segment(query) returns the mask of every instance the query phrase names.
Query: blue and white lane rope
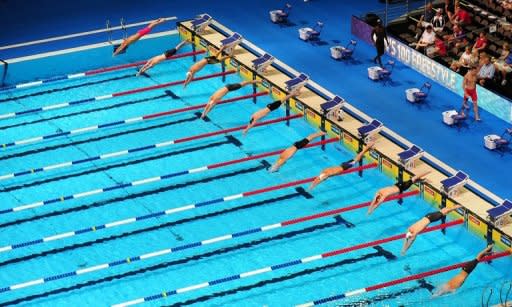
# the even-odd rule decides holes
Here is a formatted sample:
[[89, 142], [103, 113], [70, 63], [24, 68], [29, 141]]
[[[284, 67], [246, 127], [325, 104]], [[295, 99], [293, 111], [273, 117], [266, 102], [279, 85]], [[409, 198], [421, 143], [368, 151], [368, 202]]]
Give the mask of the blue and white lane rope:
[[[361, 204], [353, 205], [348, 207], [340, 208], [284, 221], [241, 231], [235, 233], [227, 234], [199, 241], [147, 253], [141, 255], [128, 257], [106, 263], [95, 265], [90, 267], [68, 272], [37, 279], [20, 283], [5, 287], [0, 288], [0, 293], [6, 292], [29, 287], [62, 279], [93, 272], [104, 270], [118, 266], [152, 258], [158, 257], [185, 250], [197, 248], [211, 244], [225, 241], [250, 235], [257, 233], [269, 231], [318, 219], [369, 206], [371, 202], [366, 202]], [[416, 193], [411, 192], [398, 195], [388, 198], [384, 201], [390, 201], [395, 199], [408, 197], [417, 194], [417, 190]]]
[[[229, 133], [245, 129], [246, 125], [197, 135], [174, 140], [170, 140], [150, 145], [113, 152], [77, 160], [59, 163], [37, 168], [33, 168], [15, 173], [12, 173], [0, 176], [0, 180], [3, 180], [25, 175], [41, 172], [59, 169], [98, 160], [104, 160], [116, 157], [118, 157], [149, 150], [157, 148], [162, 148], [198, 139]], [[258, 123], [254, 126], [260, 126], [277, 123], [283, 121], [295, 119], [300, 117], [303, 115], [298, 114], [290, 116], [279, 118]], [[0, 210], [0, 214], [11, 212], [11, 211], [3, 212], [6, 210]], [[22, 208], [14, 211], [26, 210]], [[60, 197], [59, 199], [53, 202], [60, 201]], [[38, 208], [39, 205], [33, 206]]]
[[[270, 156], [280, 154], [282, 150], [256, 155], [250, 157], [234, 160], [217, 163], [201, 167], [156, 177], [148, 178], [132, 182], [127, 186], [132, 186], [146, 184], [156, 182], [162, 180], [193, 173], [197, 173], [243, 162], [259, 159]], [[83, 229], [62, 233], [43, 238], [33, 239], [29, 241], [12, 244], [0, 247], [0, 253], [2, 253], [17, 249], [23, 248], [48, 242], [62, 239], [82, 234], [91, 231], [97, 231], [108, 227], [104, 227], [105, 225], [99, 226], [90, 226]], [[320, 142], [309, 144], [308, 147], [312, 147], [332, 142], [338, 140], [335, 138]], [[103, 189], [105, 191], [110, 191], [126, 187], [126, 185], [123, 184]], [[110, 225], [123, 225], [118, 221], [107, 223]], [[146, 219], [143, 217], [134, 217], [134, 222]]]
[[[40, 112], [53, 110], [71, 106], [81, 104], [104, 100], [136, 93], [148, 91], [181, 84], [185, 82], [185, 80], [180, 80], [147, 87], [138, 88], [121, 92], [94, 97], [82, 99], [77, 101], [67, 102], [36, 108], [2, 114], [0, 114], [0, 120], [17, 117], [23, 115]], [[191, 79], [194, 81], [203, 80], [235, 73], [235, 70], [229, 70], [229, 71], [212, 74]]]
[[[106, 128], [110, 128], [123, 125], [136, 123], [161, 117], [193, 110], [199, 109], [207, 105], [205, 104], [201, 104], [183, 108], [156, 113], [144, 115], [132, 118], [106, 123], [76, 129], [57, 133], [20, 140], [8, 143], [2, 144], [1, 147], [6, 148], [34, 143], [45, 140], [58, 138], [56, 137], [69, 136], [94, 131]], [[220, 101], [216, 104], [222, 104], [265, 95], [269, 93], [265, 91], [247, 95], [232, 98]], [[4, 177], [0, 175], [0, 180], [4, 179]]]
[[[223, 283], [229, 282], [274, 271], [323, 259], [370, 247], [397, 240], [404, 238], [406, 234], [399, 234], [394, 236], [349, 247], [344, 248], [323, 253], [270, 266], [250, 271], [221, 278], [197, 284], [182, 288], [171, 290], [165, 290], [159, 293], [113, 305], [111, 307], [121, 307], [135, 305], [168, 297], [187, 292], [193, 291]], [[462, 218], [448, 223], [426, 228], [422, 233], [430, 232], [435, 230], [442, 229], [464, 223]]]
[[[88, 71], [79, 73], [57, 76], [52, 77], [36, 81], [18, 84], [2, 87], [0, 87], [0, 92], [14, 89], [18, 89], [27, 88], [50, 83], [62, 80], [74, 79], [89, 76], [91, 76], [103, 73], [115, 71], [128, 68], [134, 67], [145, 64], [146, 60], [133, 63], [126, 64], [103, 68]], [[201, 51], [189, 52], [172, 56], [166, 59], [167, 60], [175, 59], [200, 54], [206, 52], [203, 50], [199, 50]]]

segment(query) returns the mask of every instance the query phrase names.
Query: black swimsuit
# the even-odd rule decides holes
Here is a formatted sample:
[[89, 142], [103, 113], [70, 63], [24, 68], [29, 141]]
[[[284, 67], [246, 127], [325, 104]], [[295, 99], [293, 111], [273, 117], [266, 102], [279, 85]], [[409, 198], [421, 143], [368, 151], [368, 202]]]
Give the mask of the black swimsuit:
[[345, 162], [344, 162], [340, 165], [343, 170], [346, 170], [351, 168], [355, 165], [355, 161], [354, 160], [350, 160]]
[[275, 101], [271, 103], [267, 104], [266, 108], [267, 107], [270, 111], [273, 111], [279, 108], [281, 105], [282, 104], [280, 100], [276, 100], [278, 101]]
[[445, 216], [439, 211], [435, 212], [433, 212], [426, 215], [424, 216], [431, 222], [435, 222], [440, 220]]
[[229, 91], [234, 91], [239, 89], [243, 86], [239, 83], [234, 83], [236, 84], [228, 84], [225, 86], [228, 90]]
[[168, 58], [175, 54], [176, 54], [177, 50], [178, 49], [174, 48], [172, 49], [166, 50], [164, 53], [165, 57]]
[[306, 138], [303, 139], [294, 143], [293, 145], [298, 149], [304, 148], [307, 144], [308, 146], [309, 140]]
[[413, 183], [412, 180], [408, 180], [408, 181], [401, 182], [397, 182], [395, 185], [399, 190], [399, 192], [400, 194], [407, 190], [411, 187]]
[[209, 56], [204, 58], [206, 59], [208, 64], [215, 64], [220, 63], [219, 59], [215, 56]]
[[469, 274], [472, 272], [479, 262], [477, 259], [475, 259], [473, 260], [468, 262], [463, 266], [462, 270]]

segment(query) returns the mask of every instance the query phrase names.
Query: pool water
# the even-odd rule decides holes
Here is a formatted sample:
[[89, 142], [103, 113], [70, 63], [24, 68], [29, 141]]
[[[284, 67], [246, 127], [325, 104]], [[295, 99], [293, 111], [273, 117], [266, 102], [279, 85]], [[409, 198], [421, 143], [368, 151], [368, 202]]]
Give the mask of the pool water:
[[[370, 217], [361, 209], [343, 213], [341, 217], [327, 217], [117, 266], [0, 294], [0, 304], [51, 306], [97, 306], [114, 304], [193, 285], [399, 234], [433, 208], [416, 196], [405, 200], [403, 206], [393, 202], [385, 203]], [[328, 179], [309, 194], [291, 187], [153, 218], [0, 253], [0, 288], [216, 237], [368, 201], [377, 189], [394, 183], [374, 168], [360, 176], [355, 173]], [[324, 168], [338, 164], [353, 157], [353, 153], [340, 144], [330, 143], [323, 152], [319, 146], [301, 150], [277, 173], [269, 173], [265, 167], [277, 160], [274, 156], [74, 199], [2, 215], [0, 222], [0, 247], [215, 199], [315, 176]], [[240, 306], [287, 306], [353, 290], [462, 261], [470, 260], [486, 245], [461, 226], [454, 226], [444, 235], [438, 231], [420, 236], [405, 257], [400, 256], [401, 240], [259, 275], [200, 289], [153, 301], [153, 305]], [[0, 181], [1, 210], [181, 171], [285, 148], [315, 131], [302, 119], [290, 120], [289, 127], [284, 122], [253, 128], [245, 138], [240, 131], [201, 139]], [[263, 95], [255, 104], [249, 99], [217, 106], [209, 115], [210, 121], [202, 121], [195, 110], [135, 123], [3, 149], [0, 158], [2, 175], [163, 142], [247, 124], [251, 114], [273, 100]], [[223, 83], [221, 77], [193, 82], [184, 90], [181, 85], [1, 120], [0, 127], [4, 143], [206, 103], [210, 95], [225, 84], [242, 81], [237, 74], [230, 74]], [[183, 79], [193, 58], [188, 57], [165, 62], [150, 70], [149, 77], [135, 77], [135, 68], [1, 93], [2, 114], [109, 94]], [[431, 290], [454, 275], [455, 271], [395, 286], [337, 302], [331, 305], [373, 304], [379, 306], [453, 306], [453, 302], [464, 302], [469, 306], [479, 306], [482, 290], [487, 287], [499, 288], [510, 276], [510, 261], [504, 259], [479, 265], [457, 294], [431, 299]], [[146, 59], [149, 47], [157, 53], [177, 44], [177, 36], [142, 41], [114, 62]], [[82, 52], [64, 72], [73, 73], [103, 66], [107, 60], [95, 64], [86, 59], [108, 55], [110, 48]], [[51, 73], [62, 73], [62, 58], [54, 57], [24, 64], [14, 70], [30, 69], [31, 75], [44, 70], [38, 77], [48, 77], [45, 67], [51, 63], [59, 68]], [[207, 66], [197, 76], [219, 73], [221, 66]], [[225, 96], [229, 98], [253, 93], [249, 86]], [[282, 118], [286, 112], [281, 109], [270, 114], [266, 119]], [[490, 302], [498, 303], [495, 295]]]

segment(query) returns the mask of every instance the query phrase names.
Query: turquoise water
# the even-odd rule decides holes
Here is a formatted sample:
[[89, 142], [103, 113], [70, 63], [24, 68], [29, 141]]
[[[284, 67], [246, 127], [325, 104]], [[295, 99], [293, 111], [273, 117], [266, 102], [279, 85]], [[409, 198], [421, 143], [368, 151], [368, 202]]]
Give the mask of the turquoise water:
[[[200, 283], [395, 235], [433, 209], [419, 198], [408, 198], [401, 207], [394, 202], [383, 205], [369, 218], [364, 209], [344, 213], [342, 217], [348, 223], [339, 223], [331, 217], [234, 239], [70, 278], [0, 294], [0, 304], [11, 303], [46, 306], [89, 306], [108, 305]], [[309, 200], [292, 188], [284, 189], [65, 239], [15, 250], [0, 254], [0, 288], [11, 285], [228, 234], [367, 201], [379, 187], [392, 184], [392, 180], [375, 170], [368, 170], [362, 178], [354, 174], [333, 178], [318, 186]], [[349, 159], [354, 155], [339, 144], [329, 144], [324, 152], [318, 147], [299, 151], [278, 173], [269, 174], [260, 159], [217, 169], [95, 195], [1, 216], [0, 246], [7, 245], [249, 191], [314, 176], [324, 168]], [[412, 274], [471, 259], [485, 244], [461, 226], [448, 229], [446, 236], [436, 231], [419, 237], [405, 258], [400, 256], [401, 241], [384, 244], [381, 249], [370, 248], [182, 294], [151, 303], [155, 305], [189, 304], [216, 306], [282, 306], [296, 304], [373, 285]], [[244, 138], [239, 131], [231, 135], [241, 142], [241, 147], [223, 135], [82, 165], [1, 181], [2, 209], [180, 171], [284, 148], [315, 131], [301, 119], [295, 119], [288, 127], [283, 123], [252, 129]], [[2, 151], [2, 174], [128, 149], [246, 124], [251, 114], [271, 101], [270, 97], [261, 97], [255, 105], [249, 100], [218, 106], [210, 113], [211, 122], [200, 121], [192, 111], [133, 124], [7, 149]], [[174, 109], [205, 103], [210, 95], [223, 84], [220, 77], [191, 83], [185, 91], [180, 85], [168, 89], [181, 98], [162, 97], [166, 88], [2, 121], [2, 143]], [[184, 73], [192, 63], [191, 57], [163, 63], [149, 71], [150, 78], [128, 76], [136, 71], [131, 69], [0, 94], [0, 98], [19, 97], [2, 103], [4, 113], [96, 96], [183, 79]], [[371, 303], [375, 305], [448, 306], [456, 299], [468, 302], [468, 306], [479, 306], [483, 287], [499, 287], [510, 275], [510, 261], [498, 260], [489, 265], [481, 263], [457, 294], [433, 300], [428, 289], [415, 281], [341, 301], [336, 304]], [[141, 42], [116, 62], [141, 60], [152, 50], [163, 50], [176, 43], [175, 39]], [[75, 65], [63, 73], [72, 73], [107, 65], [75, 57]], [[427, 285], [437, 286], [457, 273], [451, 272], [427, 278]], [[86, 83], [94, 84], [24, 98], [20, 96]], [[31, 73], [43, 70], [49, 60], [31, 62]], [[89, 59], [108, 53], [109, 49], [82, 53]], [[219, 72], [220, 66], [209, 66], [197, 76]], [[251, 93], [251, 88], [243, 88], [225, 98]], [[282, 117], [285, 111], [279, 110], [269, 115], [267, 119]], [[61, 67], [65, 59], [56, 57], [52, 67]], [[226, 83], [241, 81], [237, 75], [226, 77]], [[277, 157], [269, 157], [267, 161], [272, 164]]]

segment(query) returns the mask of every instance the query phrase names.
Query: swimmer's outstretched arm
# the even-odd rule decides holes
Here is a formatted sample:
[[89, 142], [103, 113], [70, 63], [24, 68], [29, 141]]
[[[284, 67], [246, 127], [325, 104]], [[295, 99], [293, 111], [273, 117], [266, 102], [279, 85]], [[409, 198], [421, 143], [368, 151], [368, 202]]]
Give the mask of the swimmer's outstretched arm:
[[367, 215], [371, 215], [376, 208], [390, 195], [384, 190], [387, 188], [384, 188], [377, 191], [370, 205], [368, 210]]
[[431, 170], [426, 170], [428, 171], [424, 171], [416, 175], [411, 178], [411, 181], [414, 183], [420, 180], [423, 180], [425, 176], [427, 176], [430, 172], [431, 174]]
[[375, 140], [366, 145], [360, 153], [358, 153], [354, 159], [355, 164], [356, 163], [359, 162], [370, 149], [373, 148], [376, 142]]

